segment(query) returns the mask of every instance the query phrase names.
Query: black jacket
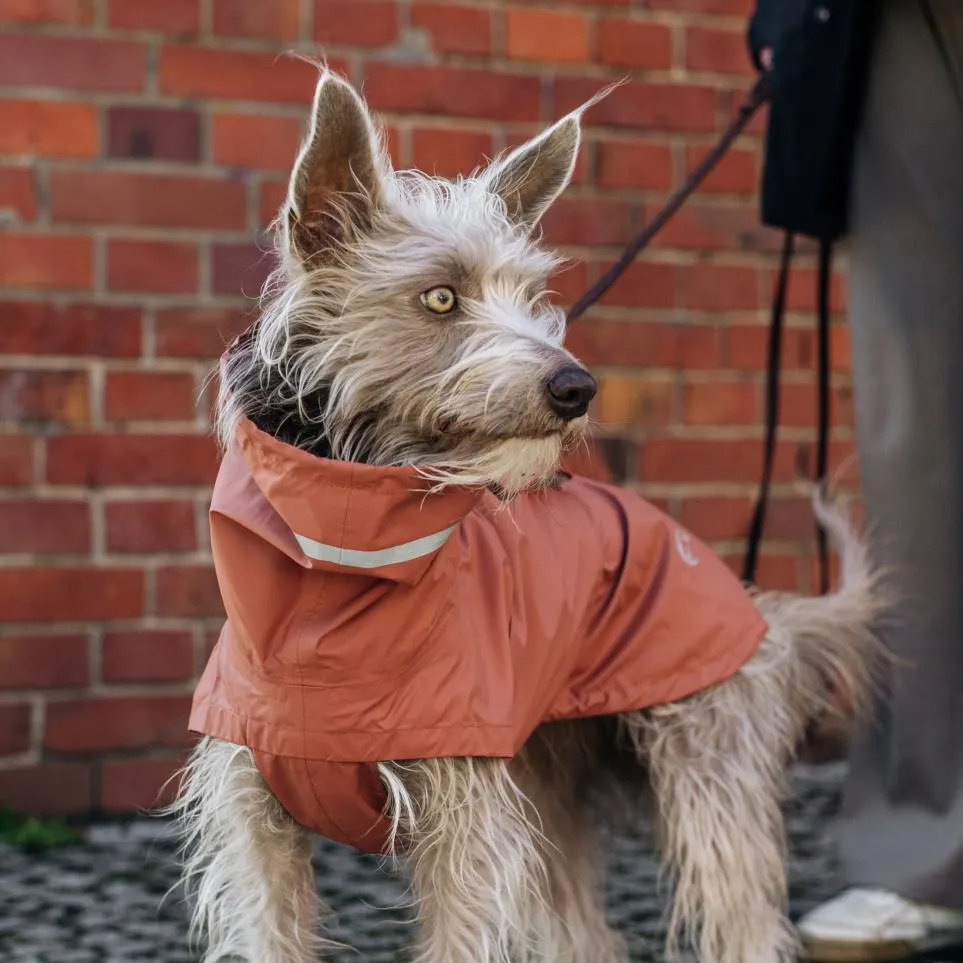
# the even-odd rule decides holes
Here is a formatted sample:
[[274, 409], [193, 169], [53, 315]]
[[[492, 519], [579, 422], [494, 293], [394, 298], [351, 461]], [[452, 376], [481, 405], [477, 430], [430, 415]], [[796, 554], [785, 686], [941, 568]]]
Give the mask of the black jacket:
[[764, 224], [831, 241], [845, 233], [855, 138], [865, 94], [880, 0], [759, 0], [748, 30], [749, 49], [758, 67], [761, 48], [773, 47], [772, 96], [766, 143], [761, 202]]

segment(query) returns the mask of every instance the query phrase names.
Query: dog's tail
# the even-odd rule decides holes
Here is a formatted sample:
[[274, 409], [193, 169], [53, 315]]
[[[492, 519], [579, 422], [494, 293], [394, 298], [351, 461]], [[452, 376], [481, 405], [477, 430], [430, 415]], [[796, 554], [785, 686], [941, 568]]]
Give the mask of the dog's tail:
[[840, 585], [833, 593], [823, 596], [808, 597], [763, 593], [758, 596], [758, 605], [769, 621], [771, 634], [782, 634], [788, 641], [795, 672], [799, 675], [796, 695], [807, 703], [799, 706], [800, 714], [811, 718], [828, 709], [833, 709], [838, 701], [828, 698], [835, 692], [846, 696], [841, 702], [858, 712], [865, 708], [880, 666], [885, 662], [886, 654], [878, 635], [879, 626], [891, 609], [892, 601], [882, 573], [872, 565], [865, 541], [859, 536], [846, 516], [823, 486], [814, 492], [813, 503], [816, 516], [828, 534], [839, 556]]

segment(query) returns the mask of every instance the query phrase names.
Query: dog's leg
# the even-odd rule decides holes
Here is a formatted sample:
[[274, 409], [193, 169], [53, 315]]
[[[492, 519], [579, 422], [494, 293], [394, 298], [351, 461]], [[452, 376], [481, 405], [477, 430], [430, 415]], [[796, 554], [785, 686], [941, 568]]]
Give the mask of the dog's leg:
[[202, 936], [207, 946], [203, 963], [237, 958], [248, 963], [314, 963], [320, 943], [317, 932], [319, 909], [311, 866], [311, 849], [307, 833], [290, 818], [267, 788], [248, 749], [213, 739], [203, 739], [184, 771], [179, 796], [169, 810], [177, 818], [185, 850], [184, 878], [197, 900], [192, 918], [192, 935]]
[[622, 717], [622, 722], [650, 776], [665, 853], [676, 883], [669, 944], [686, 931], [697, 939], [701, 963], [778, 963], [791, 959], [796, 941], [785, 915], [787, 898], [785, 836], [780, 802], [784, 796], [786, 768], [809, 720], [826, 708], [831, 684], [842, 684], [858, 706], [870, 687], [875, 662], [884, 655], [871, 627], [889, 604], [862, 544], [843, 515], [818, 492], [815, 510], [839, 549], [843, 582], [835, 594], [812, 599], [770, 592], [755, 599], [770, 628], [755, 656], [728, 681], [676, 704]]
[[785, 768], [799, 724], [787, 707], [786, 677], [766, 655], [757, 664], [748, 666], [725, 683], [673, 705], [622, 717], [623, 726], [649, 772], [663, 854], [675, 886], [670, 917], [669, 955], [683, 935], [694, 939], [700, 963], [785, 963], [794, 958], [795, 938], [785, 914], [787, 902], [785, 834], [780, 804], [785, 790]]
[[531, 957], [515, 955], [520, 936], [528, 931], [528, 922], [545, 889], [545, 867], [539, 844], [539, 829], [520, 789], [509, 775], [507, 762], [497, 759], [447, 758], [379, 765], [389, 796], [389, 807], [399, 836], [405, 839], [406, 858], [420, 912], [420, 934], [415, 956], [416, 963], [521, 963]]
[[537, 729], [510, 769], [537, 814], [543, 831], [542, 848], [548, 878], [547, 901], [531, 907], [528, 932], [523, 945], [529, 948], [533, 959], [563, 963], [624, 963], [628, 959], [625, 941], [609, 927], [605, 914], [601, 856], [592, 818], [583, 798], [584, 780], [591, 780], [598, 763], [591, 753], [591, 722], [578, 724], [562, 723]]

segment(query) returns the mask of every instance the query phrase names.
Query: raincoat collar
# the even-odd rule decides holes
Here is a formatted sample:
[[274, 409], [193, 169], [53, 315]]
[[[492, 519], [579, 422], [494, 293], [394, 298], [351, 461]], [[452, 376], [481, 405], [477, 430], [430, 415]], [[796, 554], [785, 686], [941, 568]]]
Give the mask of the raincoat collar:
[[429, 483], [413, 468], [384, 468], [322, 458], [283, 443], [244, 419], [238, 427], [233, 448], [225, 457], [226, 462], [243, 457], [244, 466], [232, 465], [220, 473], [221, 491], [216, 490], [211, 510], [231, 515], [237, 499], [267, 503], [253, 506], [270, 535], [268, 539], [304, 568], [341, 573], [354, 573], [410, 584], [416, 583], [456, 532], [461, 521], [486, 497], [482, 490], [453, 487], [429, 494]]

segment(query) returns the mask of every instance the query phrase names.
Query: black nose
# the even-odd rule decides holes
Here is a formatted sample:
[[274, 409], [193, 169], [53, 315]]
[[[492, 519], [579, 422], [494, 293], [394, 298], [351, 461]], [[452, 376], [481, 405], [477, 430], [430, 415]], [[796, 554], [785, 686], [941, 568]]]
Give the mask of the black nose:
[[566, 421], [580, 417], [586, 413], [590, 402], [597, 392], [597, 383], [589, 373], [580, 367], [570, 366], [561, 369], [555, 373], [546, 385], [549, 405], [554, 413]]

